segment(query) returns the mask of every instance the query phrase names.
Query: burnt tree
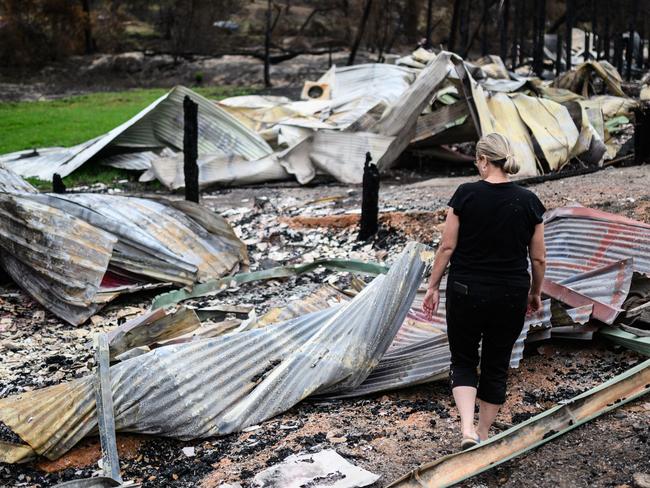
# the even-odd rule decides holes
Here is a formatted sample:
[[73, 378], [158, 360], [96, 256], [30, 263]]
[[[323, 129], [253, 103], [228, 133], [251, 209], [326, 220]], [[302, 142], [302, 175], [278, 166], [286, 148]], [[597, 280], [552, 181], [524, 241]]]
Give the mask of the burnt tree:
[[361, 42], [368, 19], [370, 15], [372, 4], [372, 0], [366, 0], [365, 2], [360, 24], [357, 30], [356, 34], [355, 39], [351, 48], [349, 57], [347, 62], [347, 66], [353, 65], [356, 57], [357, 52]]

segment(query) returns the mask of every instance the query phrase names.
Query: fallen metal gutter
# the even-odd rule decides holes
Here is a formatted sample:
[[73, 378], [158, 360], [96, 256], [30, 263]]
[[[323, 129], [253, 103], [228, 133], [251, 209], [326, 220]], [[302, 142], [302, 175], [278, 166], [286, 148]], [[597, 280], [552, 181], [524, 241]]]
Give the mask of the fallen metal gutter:
[[159, 295], [154, 300], [151, 306], [151, 310], [175, 304], [187, 299], [216, 294], [228, 288], [253, 281], [274, 279], [295, 276], [308, 272], [320, 267], [335, 271], [349, 271], [371, 275], [383, 274], [388, 272], [388, 267], [375, 263], [356, 260], [334, 259], [323, 259], [299, 265], [282, 266], [254, 272], [242, 273], [196, 285], [190, 291], [183, 289], [173, 291]]
[[599, 330], [598, 333], [610, 340], [625, 347], [650, 357], [650, 337], [642, 337], [619, 329], [614, 327], [604, 327]]
[[559, 301], [567, 304], [574, 308], [589, 305], [593, 305], [593, 309], [592, 316], [601, 321], [611, 325], [622, 310], [621, 308], [611, 306], [584, 295], [568, 287], [544, 278], [542, 289], [542, 293]]
[[424, 465], [389, 485], [389, 487], [416, 488], [439, 488], [451, 486], [509, 460], [556, 438], [597, 417], [645, 394], [650, 392], [650, 359], [561, 405], [552, 408], [506, 431], [471, 449], [446, 456], [436, 461]]

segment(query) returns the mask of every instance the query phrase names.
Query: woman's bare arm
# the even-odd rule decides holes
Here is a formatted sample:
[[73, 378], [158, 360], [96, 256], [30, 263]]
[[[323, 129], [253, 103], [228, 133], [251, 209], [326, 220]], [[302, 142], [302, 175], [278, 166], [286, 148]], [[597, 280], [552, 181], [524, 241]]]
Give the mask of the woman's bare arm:
[[429, 282], [429, 288], [438, 289], [445, 270], [456, 247], [458, 239], [459, 223], [459, 218], [454, 212], [452, 208], [448, 208], [445, 225], [442, 237], [441, 243], [436, 253]]
[[437, 309], [439, 300], [439, 285], [445, 270], [456, 247], [458, 239], [459, 223], [459, 219], [451, 207], [447, 213], [446, 221], [441, 243], [436, 254], [428, 286], [428, 289], [423, 302], [423, 308], [430, 320]]
[[531, 263], [532, 275], [532, 281], [529, 295], [531, 296], [529, 304], [533, 310], [537, 310], [541, 305], [541, 296], [542, 286], [544, 278], [546, 265], [546, 253], [544, 239], [544, 223], [535, 225], [535, 229], [529, 245], [529, 254]]

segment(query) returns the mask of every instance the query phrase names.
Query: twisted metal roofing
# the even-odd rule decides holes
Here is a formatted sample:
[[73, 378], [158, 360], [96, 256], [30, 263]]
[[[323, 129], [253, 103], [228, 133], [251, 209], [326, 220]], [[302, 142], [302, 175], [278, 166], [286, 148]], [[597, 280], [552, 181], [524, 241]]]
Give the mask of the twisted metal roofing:
[[[162, 435], [185, 439], [226, 434], [260, 422], [284, 411], [311, 394], [331, 394], [357, 388], [378, 364], [404, 321], [422, 278], [425, 265], [422, 255], [425, 245], [410, 243], [387, 275], [380, 275], [351, 301], [276, 325], [194, 342], [163, 347], [113, 366], [110, 372], [117, 430]], [[97, 426], [92, 377], [86, 377], [72, 382], [0, 400], [0, 419], [39, 453], [51, 458], [59, 457]]]

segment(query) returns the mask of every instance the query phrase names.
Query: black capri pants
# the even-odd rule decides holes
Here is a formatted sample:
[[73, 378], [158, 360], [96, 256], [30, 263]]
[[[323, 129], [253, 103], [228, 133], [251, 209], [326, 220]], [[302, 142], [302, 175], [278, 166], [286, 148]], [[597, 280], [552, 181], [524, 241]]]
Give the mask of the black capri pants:
[[[469, 386], [477, 388], [477, 398], [493, 404], [504, 404], [506, 395], [506, 385], [510, 359], [513, 347], [523, 328], [527, 306], [528, 289], [520, 287], [498, 286], [459, 281], [449, 277], [446, 292], [446, 309], [447, 331], [451, 355], [450, 379], [452, 388], [459, 386]], [[480, 377], [476, 370], [479, 365], [479, 345], [481, 341], [480, 368]]]

